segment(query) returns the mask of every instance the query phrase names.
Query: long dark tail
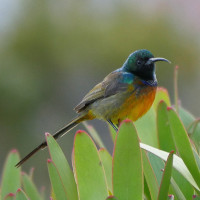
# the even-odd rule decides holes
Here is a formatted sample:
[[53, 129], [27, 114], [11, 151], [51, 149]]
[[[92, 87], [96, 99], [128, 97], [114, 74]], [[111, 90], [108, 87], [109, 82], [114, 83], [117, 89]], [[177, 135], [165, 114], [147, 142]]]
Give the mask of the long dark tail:
[[[85, 120], [85, 116], [77, 116], [76, 118], [67, 125], [58, 131], [52, 136], [56, 139], [57, 139], [65, 134], [81, 122]], [[14, 166], [19, 167], [26, 161], [31, 157], [37, 152], [41, 149], [43, 149], [47, 146], [47, 142], [45, 141], [42, 143], [27, 155], [19, 162]]]

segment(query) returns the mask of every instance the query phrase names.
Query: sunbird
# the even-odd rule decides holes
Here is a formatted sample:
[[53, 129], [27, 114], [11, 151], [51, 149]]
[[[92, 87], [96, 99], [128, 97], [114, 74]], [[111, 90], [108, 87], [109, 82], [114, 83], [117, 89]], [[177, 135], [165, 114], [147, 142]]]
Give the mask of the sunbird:
[[[134, 121], [141, 117], [149, 110], [152, 105], [155, 98], [157, 87], [157, 83], [155, 67], [155, 62], [160, 61], [164, 61], [170, 63], [167, 59], [159, 57], [155, 58], [151, 52], [145, 49], [141, 49], [131, 53], [125, 62], [122, 67], [112, 72], [105, 77], [102, 82], [98, 83], [93, 89], [89, 91], [79, 104], [74, 109], [78, 115], [71, 122], [61, 129], [52, 136], [56, 139], [62, 136], [77, 125], [82, 122], [88, 120], [98, 119], [107, 121], [117, 132], [118, 128], [121, 121], [127, 118]], [[47, 142], [44, 141], [20, 161], [15, 165], [18, 167], [22, 165], [28, 159], [41, 149], [43, 149], [47, 146]]]

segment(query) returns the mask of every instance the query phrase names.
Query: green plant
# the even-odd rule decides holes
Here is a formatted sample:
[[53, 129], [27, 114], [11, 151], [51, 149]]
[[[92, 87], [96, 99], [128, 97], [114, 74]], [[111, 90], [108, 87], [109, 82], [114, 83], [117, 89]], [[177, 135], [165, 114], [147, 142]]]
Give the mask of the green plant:
[[[155, 101], [149, 112], [142, 118], [133, 124], [130, 120], [125, 120], [121, 125], [117, 134], [110, 127], [110, 131], [114, 144], [113, 155], [108, 152], [95, 129], [85, 123], [86, 128], [90, 135], [83, 131], [79, 131], [75, 134], [72, 158], [72, 170], [61, 149], [57, 143], [50, 134], [46, 133], [46, 139], [50, 156], [47, 163], [52, 189], [52, 199], [61, 200], [65, 199], [68, 200], [99, 200], [112, 199], [125, 200], [156, 199], [160, 200], [169, 199], [188, 200], [193, 198], [198, 200], [200, 193], [200, 127], [199, 120], [195, 119], [190, 113], [177, 104], [179, 114], [171, 106], [170, 100], [167, 91], [159, 87]], [[19, 200], [28, 199], [35, 200], [44, 199], [44, 195], [39, 193], [32, 180], [32, 176], [25, 173], [21, 173], [21, 168], [15, 168], [14, 166], [19, 160], [19, 156], [16, 150], [12, 150], [9, 155], [4, 167], [1, 184], [1, 199], [14, 199]]]

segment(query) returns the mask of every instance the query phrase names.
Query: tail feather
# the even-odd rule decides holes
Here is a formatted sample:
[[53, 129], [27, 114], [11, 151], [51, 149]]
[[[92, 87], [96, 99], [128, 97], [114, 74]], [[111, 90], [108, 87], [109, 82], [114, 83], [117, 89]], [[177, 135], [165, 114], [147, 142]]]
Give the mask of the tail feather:
[[[85, 116], [77, 116], [76, 118], [67, 125], [58, 131], [53, 135], [54, 139], [59, 139], [57, 138], [61, 137], [68, 132], [73, 128], [79, 124], [81, 122], [85, 120]], [[37, 147], [33, 150], [20, 161], [14, 166], [19, 167], [26, 161], [36, 153], [40, 150], [45, 148], [47, 146], [47, 142], [45, 141], [42, 143]]]

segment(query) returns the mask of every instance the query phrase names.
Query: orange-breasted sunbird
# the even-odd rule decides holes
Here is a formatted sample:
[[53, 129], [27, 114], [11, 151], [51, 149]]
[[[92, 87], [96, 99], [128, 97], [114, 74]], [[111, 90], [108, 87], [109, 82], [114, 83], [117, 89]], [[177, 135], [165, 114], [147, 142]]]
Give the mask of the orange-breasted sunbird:
[[[77, 116], [68, 124], [60, 130], [56, 132], [53, 136], [56, 139], [62, 136], [78, 124], [86, 120], [91, 120], [96, 118], [107, 121], [117, 132], [118, 128], [121, 121], [127, 118], [134, 121], [143, 116], [150, 108], [154, 101], [157, 87], [157, 82], [155, 70], [155, 62], [160, 61], [164, 61], [169, 62], [167, 59], [158, 57], [154, 58], [153, 54], [150, 51], [142, 49], [131, 53], [125, 62], [122, 67], [112, 72], [105, 77], [102, 82], [98, 83], [93, 89], [89, 91], [79, 104], [75, 108], [76, 113], [77, 111]], [[41, 149], [45, 148], [47, 145], [46, 140], [21, 160], [16, 166], [18, 167], [21, 165], [34, 154]]]

